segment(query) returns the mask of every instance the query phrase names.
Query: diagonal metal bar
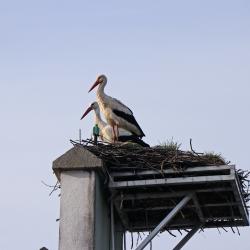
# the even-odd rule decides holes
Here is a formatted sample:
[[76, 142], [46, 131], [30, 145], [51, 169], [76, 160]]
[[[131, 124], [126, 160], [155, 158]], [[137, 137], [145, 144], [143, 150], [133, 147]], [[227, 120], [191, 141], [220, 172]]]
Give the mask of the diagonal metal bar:
[[178, 250], [182, 249], [182, 248], [194, 235], [200, 228], [201, 225], [198, 225], [194, 228], [187, 234], [185, 236], [177, 245], [173, 250]]
[[193, 193], [189, 193], [191, 194], [186, 195], [176, 206], [160, 223], [146, 238], [136, 249], [137, 250], [143, 250], [149, 243], [160, 231], [162, 229], [167, 225], [182, 208], [192, 199], [193, 195]]

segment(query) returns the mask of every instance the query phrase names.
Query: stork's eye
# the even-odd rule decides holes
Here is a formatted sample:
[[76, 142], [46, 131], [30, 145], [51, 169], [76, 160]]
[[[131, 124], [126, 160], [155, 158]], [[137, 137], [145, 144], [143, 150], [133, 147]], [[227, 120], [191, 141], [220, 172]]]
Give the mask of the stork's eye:
[[99, 78], [98, 82], [101, 83], [103, 82], [103, 79], [101, 78]]

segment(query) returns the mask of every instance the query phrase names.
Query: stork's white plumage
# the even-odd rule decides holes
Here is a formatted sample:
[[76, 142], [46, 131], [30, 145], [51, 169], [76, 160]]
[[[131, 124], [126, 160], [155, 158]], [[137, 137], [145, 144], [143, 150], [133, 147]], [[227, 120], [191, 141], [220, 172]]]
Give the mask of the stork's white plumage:
[[130, 132], [140, 138], [141, 138], [146, 135], [144, 133], [137, 122], [134, 116], [132, 111], [120, 101], [105, 94], [104, 89], [107, 83], [107, 77], [104, 75], [100, 75], [97, 79], [96, 81], [90, 89], [89, 92], [93, 90], [96, 86], [98, 86], [97, 93], [97, 101], [108, 123], [108, 124], [112, 126], [114, 135], [116, 140], [119, 136], [119, 132], [118, 128], [122, 128]]
[[[100, 137], [102, 141], [111, 143], [115, 140], [112, 127], [102, 120], [99, 106], [97, 102], [93, 102], [85, 112], [81, 118], [82, 120], [90, 111], [94, 110], [95, 114], [95, 124], [97, 124], [100, 130]], [[132, 135], [130, 132], [120, 128], [119, 130], [119, 134], [123, 141], [127, 139], [128, 140], [130, 139]], [[119, 141], [119, 138], [118, 139]]]

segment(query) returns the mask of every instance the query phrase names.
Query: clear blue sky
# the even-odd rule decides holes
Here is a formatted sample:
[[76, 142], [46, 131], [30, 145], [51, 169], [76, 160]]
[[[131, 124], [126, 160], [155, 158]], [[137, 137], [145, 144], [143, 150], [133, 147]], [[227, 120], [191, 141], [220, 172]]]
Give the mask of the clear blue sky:
[[[137, 119], [147, 136], [145, 140], [153, 145], [172, 137], [182, 143], [183, 149], [188, 149], [189, 138], [193, 138], [194, 147], [198, 151], [213, 151], [221, 153], [240, 168], [250, 169], [249, 162], [250, 120], [249, 116], [250, 100], [250, 4], [248, 0], [166, 1], [67, 1], [59, 0], [27, 1], [8, 0], [0, 2], [0, 87], [1, 138], [0, 177], [0, 250], [26, 249], [34, 250], [46, 245], [50, 250], [57, 249], [58, 235], [59, 200], [56, 196], [48, 197], [49, 191], [41, 183], [41, 179], [52, 185], [55, 181], [51, 168], [52, 161], [71, 147], [69, 140], [77, 138], [79, 128], [83, 129], [84, 136], [89, 137], [92, 125], [92, 116], [80, 122], [80, 118], [87, 105], [95, 99], [94, 93], [87, 94], [87, 91], [99, 73], [105, 73], [108, 77], [107, 93], [120, 99], [132, 109]], [[219, 250], [249, 249], [249, 237], [250, 229], [241, 229], [241, 237], [231, 233], [219, 235], [217, 230], [209, 230], [194, 237], [185, 249], [190, 250], [210, 249]], [[154, 244], [156, 250], [171, 248], [176, 241], [167, 235], [161, 235]]]

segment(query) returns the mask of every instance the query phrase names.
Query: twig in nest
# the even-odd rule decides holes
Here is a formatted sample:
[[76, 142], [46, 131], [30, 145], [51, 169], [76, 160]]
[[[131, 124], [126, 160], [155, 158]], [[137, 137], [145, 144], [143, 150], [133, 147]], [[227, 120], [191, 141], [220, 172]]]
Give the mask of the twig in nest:
[[217, 229], [220, 235], [221, 235], [221, 232], [217, 226]]
[[54, 188], [55, 185], [50, 185], [46, 183], [43, 181], [41, 181], [43, 185], [44, 184], [46, 187], [53, 188]]
[[46, 184], [44, 181], [41, 181], [43, 185], [45, 185], [47, 187], [52, 188], [52, 190], [49, 195], [50, 196], [56, 191], [62, 187], [60, 185], [59, 182], [58, 180], [54, 186]]
[[139, 233], [137, 233], [137, 239], [136, 246], [138, 246], [139, 240]]
[[142, 238], [140, 234], [140, 232], [138, 232], [137, 235], [137, 241], [136, 246], [138, 246], [139, 242], [139, 240], [142, 240]]
[[198, 156], [203, 155], [203, 153], [198, 153], [193, 150], [192, 141], [191, 137], [190, 139], [190, 148], [193, 153]]
[[131, 249], [133, 249], [134, 244], [133, 237], [133, 233], [131, 231]]
[[177, 237], [177, 236], [173, 234], [170, 230], [167, 230], [167, 231], [171, 236], [176, 237]]

